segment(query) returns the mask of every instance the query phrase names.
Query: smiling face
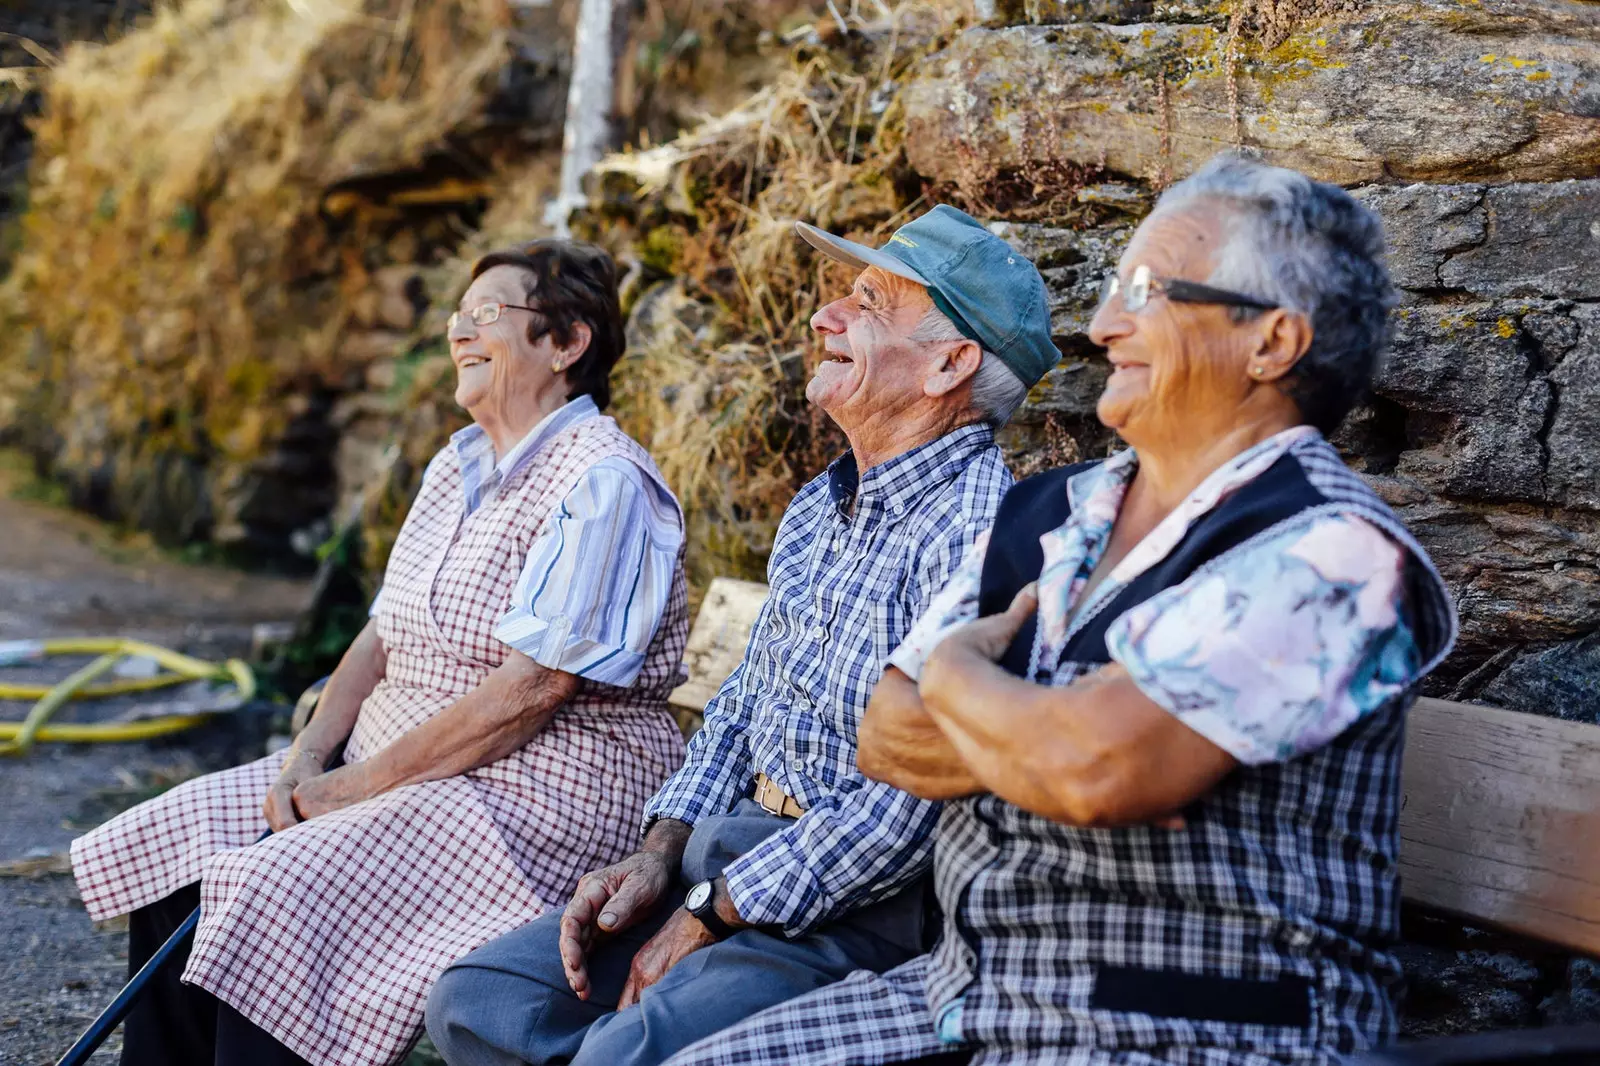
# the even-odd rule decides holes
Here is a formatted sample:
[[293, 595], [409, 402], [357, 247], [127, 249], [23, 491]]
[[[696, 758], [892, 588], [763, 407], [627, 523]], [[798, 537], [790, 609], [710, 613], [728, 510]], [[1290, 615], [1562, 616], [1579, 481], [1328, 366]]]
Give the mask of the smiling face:
[[807, 386], [806, 397], [821, 408], [849, 434], [852, 428], [923, 403], [930, 397], [926, 387], [951, 345], [922, 345], [909, 339], [933, 305], [924, 287], [877, 268], [868, 268], [859, 275], [850, 294], [823, 307], [812, 316], [811, 327], [823, 335], [826, 353]]
[[532, 274], [512, 266], [494, 266], [475, 279], [461, 298], [458, 309], [464, 313], [449, 334], [451, 356], [457, 371], [456, 401], [484, 428], [502, 426], [517, 428], [539, 409], [550, 390], [564, 386], [560, 375], [550, 369], [557, 354], [547, 333], [531, 344], [527, 335], [534, 316], [532, 312], [509, 307], [502, 310], [499, 320], [480, 327], [465, 313], [486, 303], [537, 306], [537, 300], [529, 297]]
[[[1155, 292], [1137, 314], [1125, 310], [1119, 293], [1099, 308], [1091, 324], [1090, 339], [1106, 348], [1113, 370], [1096, 407], [1101, 421], [1131, 443], [1196, 427], [1237, 410], [1251, 392], [1249, 361], [1260, 345], [1255, 322], [1234, 323], [1226, 306], [1176, 302]], [[1157, 212], [1140, 225], [1119, 264], [1119, 276], [1126, 280], [1142, 264], [1158, 277], [1206, 282], [1226, 239], [1226, 214], [1187, 207]]]

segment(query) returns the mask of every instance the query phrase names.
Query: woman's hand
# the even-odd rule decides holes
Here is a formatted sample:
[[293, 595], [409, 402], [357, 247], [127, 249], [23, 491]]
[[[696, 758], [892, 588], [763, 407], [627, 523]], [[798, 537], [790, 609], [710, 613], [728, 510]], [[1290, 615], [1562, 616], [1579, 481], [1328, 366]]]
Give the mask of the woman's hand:
[[955, 629], [938, 643], [923, 668], [920, 686], [925, 700], [931, 689], [936, 692], [942, 687], [940, 676], [961, 668], [961, 663], [974, 657], [990, 662], [997, 662], [1003, 655], [1025, 623], [1035, 612], [1038, 604], [1036, 583], [1030, 583], [1018, 592], [1005, 612], [976, 619]]
[[280, 832], [301, 821], [301, 816], [296, 812], [293, 797], [296, 787], [324, 773], [324, 761], [320, 753], [296, 748], [284, 763], [263, 804], [263, 813], [271, 829], [275, 832]]
[[378, 793], [369, 783], [366, 764], [362, 763], [351, 763], [303, 781], [293, 789], [292, 803], [301, 820], [307, 820], [363, 801]]

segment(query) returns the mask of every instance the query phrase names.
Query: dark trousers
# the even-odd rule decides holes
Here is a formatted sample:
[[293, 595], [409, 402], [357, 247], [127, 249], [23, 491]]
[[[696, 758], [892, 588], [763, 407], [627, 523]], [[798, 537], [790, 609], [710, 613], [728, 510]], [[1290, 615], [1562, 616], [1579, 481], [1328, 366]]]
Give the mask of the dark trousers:
[[[121, 1066], [285, 1066], [310, 1065], [248, 1019], [201, 988], [179, 982], [189, 956], [189, 945], [184, 945], [150, 983], [125, 1021]], [[129, 975], [134, 975], [200, 903], [199, 885], [191, 884], [129, 915]]]

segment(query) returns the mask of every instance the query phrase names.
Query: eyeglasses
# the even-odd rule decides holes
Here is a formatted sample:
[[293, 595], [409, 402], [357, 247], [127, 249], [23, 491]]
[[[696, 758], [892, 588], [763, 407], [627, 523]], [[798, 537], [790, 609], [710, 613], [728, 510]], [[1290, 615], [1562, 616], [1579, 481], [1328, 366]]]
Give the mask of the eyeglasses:
[[1141, 265], [1134, 269], [1125, 287], [1117, 273], [1108, 274], [1100, 286], [1099, 305], [1103, 306], [1120, 292], [1124, 309], [1130, 313], [1136, 313], [1145, 307], [1152, 295], [1159, 294], [1174, 302], [1216, 304], [1269, 310], [1278, 308], [1278, 304], [1254, 297], [1185, 280], [1165, 278], [1154, 275], [1147, 266]]
[[522, 305], [515, 305], [497, 302], [489, 302], [477, 306], [465, 312], [459, 310], [452, 313], [448, 319], [447, 332], [452, 332], [464, 317], [470, 318], [474, 324], [481, 327], [489, 325], [499, 320], [505, 309], [518, 309], [538, 313], [538, 309]]

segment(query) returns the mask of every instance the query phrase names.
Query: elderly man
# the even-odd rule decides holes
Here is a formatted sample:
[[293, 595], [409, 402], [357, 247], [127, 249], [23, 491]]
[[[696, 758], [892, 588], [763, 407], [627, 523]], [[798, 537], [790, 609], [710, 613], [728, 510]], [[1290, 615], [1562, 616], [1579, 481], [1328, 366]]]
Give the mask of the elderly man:
[[941, 205], [906, 225], [877, 251], [800, 224], [799, 233], [822, 253], [861, 269], [851, 294], [823, 307], [811, 320], [827, 348], [806, 395], [843, 429], [851, 450], [798, 493], [780, 524], [769, 567], [771, 591], [742, 662], [710, 703], [685, 765], [648, 804], [641, 851], [582, 879], [570, 905], [474, 952], [444, 974], [430, 1000], [427, 1030], [452, 1066], [525, 1062], [649, 1066], [744, 1017], [862, 970], [883, 971], [924, 951], [925, 877], [938, 805], [864, 778], [855, 767], [859, 719], [891, 653], [985, 528], [1010, 481], [992, 435], [1059, 356], [1050, 338], [1046, 288], [1032, 264], [965, 214]]
[[1340, 189], [1232, 155], [1168, 190], [1107, 281], [1090, 333], [1114, 366], [1097, 413], [1132, 447], [1108, 460], [1047, 472], [1010, 490], [993, 527], [894, 656], [863, 723], [860, 762], [866, 772], [928, 799], [944, 799], [933, 873], [945, 929], [934, 951], [882, 975], [864, 973], [766, 1012], [675, 1056], [669, 1066], [858, 1066], [919, 1061], [1090, 1066], [1317, 1066], [1392, 1037], [1398, 964], [1386, 949], [1398, 933], [1397, 823], [1402, 722], [1415, 684], [1449, 652], [1456, 626], [1450, 599], [1425, 551], [1325, 441], [1372, 379], [1392, 299], [1378, 219]]

